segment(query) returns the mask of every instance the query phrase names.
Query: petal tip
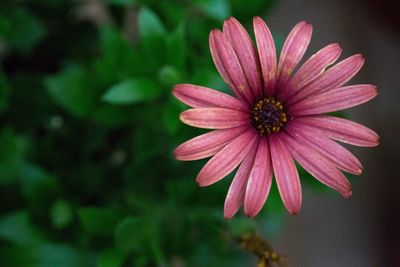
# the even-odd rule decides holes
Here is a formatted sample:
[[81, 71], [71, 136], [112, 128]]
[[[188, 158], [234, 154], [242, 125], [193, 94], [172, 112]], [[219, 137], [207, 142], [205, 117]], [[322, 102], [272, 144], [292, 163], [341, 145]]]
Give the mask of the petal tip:
[[253, 209], [248, 210], [248, 209], [245, 208], [244, 213], [246, 216], [250, 218], [253, 218], [260, 212]]
[[179, 118], [184, 124], [186, 120], [186, 111], [184, 111], [180, 113]]
[[289, 214], [294, 215], [296, 215], [300, 213], [301, 207], [301, 201], [299, 204], [291, 206], [292, 207], [287, 207], [287, 212], [288, 210]]
[[352, 195], [352, 190], [350, 189], [349, 191], [341, 193], [343, 194], [341, 195], [347, 199], [351, 199]]
[[227, 220], [231, 220], [233, 218], [237, 211], [230, 209], [226, 207], [224, 207], [224, 218]]
[[231, 220], [232, 219], [234, 215], [229, 214], [225, 214], [224, 212], [224, 218], [227, 220]]
[[205, 187], [209, 185], [210, 184], [205, 181], [199, 176], [197, 176], [196, 180], [196, 184], [197, 182], [198, 186], [203, 187]]
[[299, 209], [293, 210], [288, 210], [288, 212], [292, 215], [298, 215], [300, 211], [300, 207]]
[[360, 65], [363, 65], [365, 61], [365, 58], [363, 54], [359, 53], [359, 54], [354, 55], [354, 58], [358, 61]]
[[330, 45], [333, 50], [337, 51], [337, 53], [340, 53], [342, 50], [342, 48], [340, 44], [338, 43], [333, 43]]
[[213, 29], [210, 31], [209, 38], [210, 43], [211, 41], [215, 41], [215, 38], [221, 34], [223, 33], [219, 30], [217, 29]]
[[171, 91], [171, 92], [175, 97], [176, 98], [180, 99], [178, 97], [180, 92], [183, 85], [184, 84], [177, 84], [175, 85], [174, 85]]

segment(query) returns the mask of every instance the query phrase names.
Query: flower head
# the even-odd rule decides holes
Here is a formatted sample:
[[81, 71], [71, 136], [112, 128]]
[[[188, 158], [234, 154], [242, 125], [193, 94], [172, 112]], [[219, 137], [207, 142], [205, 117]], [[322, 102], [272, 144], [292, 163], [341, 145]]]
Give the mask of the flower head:
[[209, 88], [188, 84], [179, 84], [174, 87], [173, 94], [180, 100], [193, 108], [182, 112], [179, 118], [187, 125], [214, 130], [187, 141], [176, 148], [174, 155], [179, 160], [196, 160], [212, 156], [199, 173], [195, 181], [201, 186], [208, 186], [222, 179], [239, 166], [231, 184], [225, 200], [224, 215], [227, 219], [233, 217], [243, 203], [245, 215], [252, 217], [258, 214], [266, 202], [274, 175], [284, 205], [290, 213], [295, 214], [300, 211], [302, 198], [300, 181], [295, 161], [319, 181], [339, 192], [346, 198], [352, 195], [351, 185], [341, 171], [358, 175], [362, 173], [362, 166], [358, 159], [345, 148], [333, 140], [355, 145], [368, 147], [377, 145], [380, 139], [375, 132], [357, 123], [345, 119], [323, 114], [349, 108], [366, 102], [377, 95], [377, 89], [374, 85], [364, 84], [344, 86], [360, 69], [365, 61], [361, 54], [357, 54], [349, 57], [330, 67], [342, 53], [339, 44], [331, 44], [321, 49], [295, 70], [304, 55], [312, 35], [312, 26], [305, 22], [298, 23], [289, 34], [283, 46], [278, 61], [273, 38], [265, 22], [257, 16], [253, 21], [256, 47], [242, 25], [234, 18], [230, 18], [224, 22], [222, 32], [216, 29], [211, 31], [209, 41], [212, 58], [219, 72], [234, 94], [233, 96]]

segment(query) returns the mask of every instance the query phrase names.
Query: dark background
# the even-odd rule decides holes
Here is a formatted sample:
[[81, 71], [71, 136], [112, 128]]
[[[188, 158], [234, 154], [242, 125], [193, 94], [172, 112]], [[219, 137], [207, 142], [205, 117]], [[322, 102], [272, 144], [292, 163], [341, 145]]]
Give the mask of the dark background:
[[346, 111], [350, 118], [369, 126], [377, 131], [381, 138], [381, 144], [373, 149], [363, 149], [351, 148], [360, 158], [365, 168], [365, 173], [353, 181], [353, 195], [350, 201], [333, 197], [321, 196], [305, 189], [302, 212], [298, 216], [290, 217], [278, 242], [281, 250], [287, 250], [291, 258], [292, 266], [400, 266], [400, 210], [399, 177], [400, 143], [398, 139], [400, 132], [400, 110], [399, 105], [400, 93], [398, 85], [400, 69], [398, 63], [400, 59], [400, 38], [398, 8], [396, 1], [345, 1], [335, 0], [319, 1], [315, 0], [293, 1], [281, 0], [267, 19], [271, 28], [283, 31], [296, 21], [304, 19], [314, 25], [313, 39], [310, 45], [309, 54], [317, 50], [320, 46], [333, 42], [341, 43], [344, 57], [359, 52], [365, 56], [366, 62], [362, 70], [352, 82], [377, 84], [379, 91], [378, 97], [362, 106]]
[[[45, 0], [41, 1], [0, 1], [0, 267], [47, 267], [92, 266], [109, 267], [148, 266], [255, 266], [257, 258], [238, 244], [237, 240], [250, 232], [271, 243], [275, 250], [287, 256], [287, 266], [400, 266], [400, 202], [399, 185], [400, 117], [399, 98], [400, 22], [395, 1], [327, 0], [322, 1], [258, 0], [170, 0], [106, 0], [70, 1]], [[212, 63], [208, 46], [208, 34], [212, 28], [222, 28], [223, 20], [231, 15], [237, 17], [252, 34], [251, 17], [258, 15], [264, 18], [272, 31], [279, 48], [290, 29], [299, 21], [306, 20], [314, 26], [313, 36], [305, 59], [327, 44], [338, 42], [343, 48], [342, 58], [361, 52], [367, 58], [364, 67], [351, 83], [373, 83], [379, 87], [378, 97], [363, 105], [344, 112], [346, 116], [375, 130], [381, 136], [381, 145], [372, 149], [349, 147], [363, 163], [365, 171], [361, 177], [350, 177], [353, 187], [353, 199], [347, 200], [316, 182], [302, 171], [303, 203], [300, 215], [290, 217], [284, 209], [274, 184], [265, 209], [254, 219], [245, 218], [240, 211], [233, 220], [227, 221], [223, 218], [223, 203], [232, 175], [211, 187], [199, 188], [193, 180], [204, 162], [179, 162], [172, 158], [172, 150], [180, 143], [203, 132], [183, 125], [177, 118], [186, 107], [171, 97], [171, 87], [178, 83], [193, 83], [228, 91]]]

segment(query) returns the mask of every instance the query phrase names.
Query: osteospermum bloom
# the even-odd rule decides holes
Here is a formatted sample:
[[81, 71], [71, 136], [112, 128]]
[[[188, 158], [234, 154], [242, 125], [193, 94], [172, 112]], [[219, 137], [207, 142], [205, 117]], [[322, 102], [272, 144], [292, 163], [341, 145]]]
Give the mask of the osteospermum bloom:
[[328, 68], [337, 60], [342, 51], [338, 44], [331, 44], [321, 49], [295, 70], [302, 58], [310, 41], [312, 33], [312, 26], [305, 22], [298, 23], [292, 30], [285, 41], [278, 60], [272, 35], [264, 21], [256, 16], [253, 21], [256, 47], [242, 25], [234, 17], [225, 21], [222, 32], [216, 29], [211, 31], [209, 41], [212, 58], [221, 76], [233, 92], [233, 96], [205, 87], [188, 84], [177, 84], [172, 91], [175, 97], [193, 108], [181, 113], [180, 118], [185, 124], [196, 127], [214, 130], [185, 142], [175, 149], [174, 154], [178, 160], [196, 160], [212, 156], [199, 173], [195, 181], [201, 186], [208, 186], [222, 179], [239, 166], [228, 191], [224, 207], [224, 217], [229, 218], [233, 217], [243, 203], [245, 215], [252, 217], [257, 215], [264, 205], [270, 190], [273, 175], [275, 178], [279, 192], [286, 209], [292, 214], [299, 213], [302, 201], [301, 185], [295, 161], [319, 181], [339, 192], [348, 199], [352, 193], [351, 186], [342, 171], [358, 175], [362, 173], [362, 166], [358, 159], [345, 148], [332, 140], [359, 146], [369, 147], [378, 145], [379, 137], [375, 132], [357, 123], [345, 119], [323, 114], [349, 108], [368, 101], [377, 95], [377, 89], [374, 85], [364, 84], [344, 86], [362, 67], [365, 59], [359, 54], [353, 55]]

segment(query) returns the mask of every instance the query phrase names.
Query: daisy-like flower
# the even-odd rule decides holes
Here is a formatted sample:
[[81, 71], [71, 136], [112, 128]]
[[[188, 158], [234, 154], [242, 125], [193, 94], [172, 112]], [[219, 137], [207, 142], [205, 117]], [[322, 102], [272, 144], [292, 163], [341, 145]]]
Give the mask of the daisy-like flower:
[[359, 54], [353, 55], [328, 68], [337, 60], [341, 53], [340, 45], [333, 43], [321, 49], [295, 70], [306, 50], [312, 36], [312, 26], [305, 22], [298, 23], [289, 34], [285, 41], [278, 60], [272, 35], [264, 21], [256, 16], [253, 21], [256, 47], [242, 25], [234, 18], [230, 18], [224, 22], [222, 32], [216, 29], [211, 31], [209, 41], [212, 58], [221, 76], [233, 92], [233, 96], [205, 87], [188, 84], [177, 84], [173, 90], [174, 97], [193, 108], [181, 113], [180, 118], [185, 124], [196, 127], [215, 130], [186, 141], [175, 149], [174, 154], [177, 160], [197, 160], [212, 156], [199, 173], [195, 181], [201, 186], [208, 186], [222, 179], [239, 166], [228, 191], [224, 207], [224, 217], [232, 218], [243, 203], [245, 215], [252, 217], [256, 216], [264, 205], [270, 190], [273, 176], [275, 177], [279, 192], [286, 209], [292, 214], [296, 214], [300, 211], [302, 200], [301, 185], [295, 161], [319, 181], [337, 191], [348, 199], [352, 193], [351, 185], [341, 171], [357, 175], [362, 174], [362, 165], [354, 155], [333, 140], [364, 147], [376, 146], [379, 141], [378, 135], [373, 131], [357, 123], [345, 119], [323, 114], [349, 108], [368, 101], [377, 95], [376, 85], [364, 84], [344, 86], [362, 67], [365, 59]]

